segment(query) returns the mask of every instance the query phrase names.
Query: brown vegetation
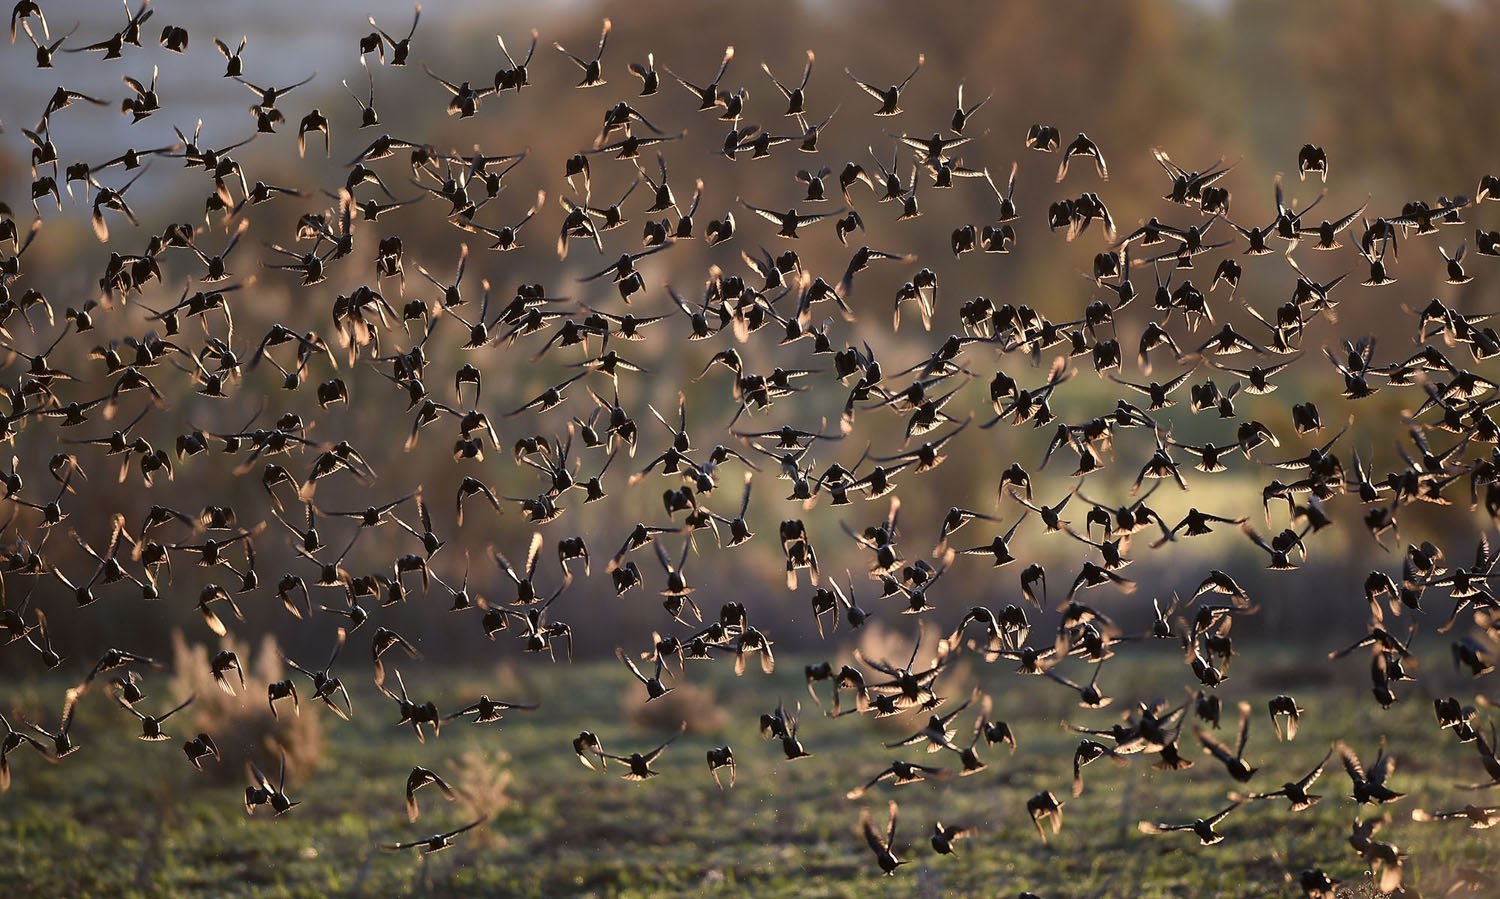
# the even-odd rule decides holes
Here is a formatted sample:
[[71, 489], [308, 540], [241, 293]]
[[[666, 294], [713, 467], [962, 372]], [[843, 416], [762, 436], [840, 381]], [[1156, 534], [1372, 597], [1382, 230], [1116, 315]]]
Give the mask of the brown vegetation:
[[321, 764], [325, 746], [321, 710], [313, 703], [304, 702], [299, 712], [291, 712], [285, 703], [283, 713], [276, 716], [264, 701], [269, 684], [285, 677], [285, 667], [274, 636], [264, 635], [256, 652], [251, 654], [248, 643], [230, 637], [221, 641], [222, 648], [235, 652], [244, 668], [245, 682], [242, 690], [237, 678], [231, 678], [236, 691], [234, 696], [222, 690], [210, 675], [209, 648], [203, 644], [189, 643], [180, 630], [173, 632], [172, 695], [197, 695], [190, 709], [193, 730], [211, 734], [222, 755], [221, 763], [204, 765], [206, 774], [218, 780], [237, 783], [243, 780], [246, 762], [254, 760], [263, 770], [274, 772], [279, 763], [281, 749], [285, 749], [287, 785], [305, 783]]

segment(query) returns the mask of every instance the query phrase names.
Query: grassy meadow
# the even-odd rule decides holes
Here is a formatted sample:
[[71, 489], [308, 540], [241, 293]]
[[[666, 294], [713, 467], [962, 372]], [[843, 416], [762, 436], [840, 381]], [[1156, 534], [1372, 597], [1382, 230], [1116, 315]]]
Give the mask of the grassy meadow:
[[[1136, 700], [1181, 688], [1180, 657], [1165, 644], [1149, 644], [1106, 662], [1114, 703], [1106, 710], [1080, 710], [1066, 689], [966, 657], [940, 682], [950, 698], [981, 684], [1018, 737], [1019, 751], [981, 745], [985, 771], [894, 788], [882, 783], [856, 802], [843, 796], [897, 757], [957, 770], [956, 756], [880, 747], [919, 728], [917, 712], [878, 721], [866, 716], [826, 717], [803, 688], [801, 659], [782, 658], [773, 677], [692, 665], [672, 694], [646, 707], [639, 686], [622, 693], [614, 663], [533, 664], [423, 671], [407, 687], [453, 711], [485, 692], [499, 699], [543, 698], [543, 707], [483, 727], [454, 720], [422, 745], [368, 682], [355, 686], [350, 723], [304, 701], [301, 714], [321, 717], [323, 740], [316, 776], [287, 788], [300, 805], [280, 818], [244, 814], [242, 774], [192, 770], [179, 748], [199, 723], [187, 712], [166, 724], [172, 743], [129, 740], [137, 724], [97, 692], [83, 698], [73, 734], [84, 750], [52, 766], [24, 747], [12, 756], [15, 784], [0, 802], [0, 881], [63, 896], [640, 896], [653, 895], [860, 896], [1012, 895], [1028, 889], [1043, 897], [1300, 895], [1294, 873], [1314, 865], [1345, 881], [1352, 895], [1374, 895], [1364, 865], [1344, 841], [1357, 810], [1336, 755], [1313, 790], [1327, 798], [1297, 815], [1281, 799], [1244, 805], [1221, 824], [1225, 842], [1204, 848], [1190, 834], [1142, 835], [1138, 821], [1188, 821], [1221, 808], [1231, 782], [1216, 761], [1200, 754], [1188, 726], [1179, 745], [1196, 764], [1177, 774], [1154, 770], [1147, 755], [1120, 766], [1103, 759], [1086, 768], [1083, 796], [1070, 796], [1071, 756], [1079, 738], [1061, 723], [1107, 728]], [[1255, 702], [1246, 757], [1262, 768], [1248, 788], [1267, 791], [1307, 771], [1335, 739], [1348, 735], [1368, 765], [1378, 734], [1389, 734], [1399, 762], [1392, 787], [1409, 795], [1388, 808], [1393, 822], [1380, 834], [1409, 852], [1408, 881], [1439, 895], [1489, 856], [1491, 838], [1455, 823], [1414, 824], [1409, 811], [1453, 805], [1453, 783], [1483, 779], [1474, 751], [1434, 725], [1430, 696], [1451, 685], [1437, 668], [1383, 713], [1358, 687], [1355, 658], [1334, 662], [1264, 645], [1224, 685], [1223, 739], [1232, 742], [1238, 698]], [[660, 776], [640, 784], [580, 766], [569, 745], [581, 721], [614, 753], [645, 752], [687, 719], [692, 728], [656, 761]], [[776, 696], [802, 704], [801, 738], [813, 756], [792, 763], [757, 733], [756, 720]], [[881, 877], [857, 827], [862, 806], [883, 823], [888, 797], [901, 803], [896, 853], [908, 862], [892, 877]], [[380, 853], [377, 842], [415, 839], [471, 821], [475, 808], [493, 809], [494, 818], [441, 854]], [[408, 824], [402, 794], [406, 773], [416, 764], [432, 768], [474, 799], [449, 803], [430, 787], [418, 794], [422, 818]], [[1026, 815], [1025, 802], [1039, 788], [1066, 800], [1063, 831], [1043, 846]], [[1295, 742], [1276, 743], [1263, 703], [1281, 690], [1292, 692], [1307, 711]], [[978, 828], [953, 858], [935, 855], [927, 838], [936, 820]], [[704, 763], [705, 749], [726, 743], [736, 751], [737, 784], [718, 790]], [[38, 681], [13, 693], [19, 708], [43, 709], [64, 685]], [[167, 677], [147, 681], [148, 705], [167, 702]], [[967, 710], [953, 722], [965, 745], [975, 716]]]

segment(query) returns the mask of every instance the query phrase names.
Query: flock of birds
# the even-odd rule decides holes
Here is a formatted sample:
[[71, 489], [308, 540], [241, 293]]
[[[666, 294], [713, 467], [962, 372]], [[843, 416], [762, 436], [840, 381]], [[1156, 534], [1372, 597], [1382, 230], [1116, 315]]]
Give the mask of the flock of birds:
[[[326, 661], [302, 663], [265, 698], [278, 715], [313, 700], [344, 719], [353, 715], [339, 654], [347, 637], [370, 631], [374, 682], [419, 736], [456, 719], [485, 725], [527, 705], [484, 697], [457, 711], [411, 698], [387, 659], [420, 652], [379, 617], [393, 603], [443, 602], [488, 634], [517, 633], [529, 652], [572, 655], [569, 591], [602, 541], [615, 594], [660, 593], [659, 632], [644, 653], [616, 650], [649, 703], [670, 692], [691, 659], [773, 670], [775, 625], [735, 598], [704, 616], [688, 577], [696, 557], [778, 540], [790, 591], [806, 579], [819, 635], [890, 613], [919, 615], [943, 606], [941, 581], [952, 564], [991, 564], [1002, 597], [1020, 569], [1017, 601], [971, 607], [940, 640], [917, 639], [908, 657], [806, 666], [807, 689], [832, 717], [909, 715], [921, 726], [890, 749], [923, 749], [957, 768], [898, 759], [849, 794], [985, 769], [984, 751], [1017, 739], [981, 692], [953, 705], [941, 686], [955, 659], [971, 656], [1073, 692], [1086, 710], [1108, 706], [1104, 663], [1127, 641], [1156, 642], [1181, 656], [1192, 689], [1186, 702], [1137, 701], [1108, 729], [1083, 729], [1072, 763], [1072, 796], [1092, 761], [1145, 755], [1170, 772], [1208, 755], [1234, 785], [1225, 807], [1139, 828], [1218, 843], [1224, 819], [1276, 798], [1294, 815], [1320, 801], [1314, 785], [1336, 754], [1360, 808], [1348, 842], [1393, 895], [1417, 895], [1402, 879], [1407, 853], [1376, 834], [1402, 796], [1383, 738], [1372, 762], [1341, 741], [1276, 790], [1256, 784], [1247, 702], [1232, 741], [1217, 737], [1235, 620], [1259, 607], [1228, 571], [1206, 570], [1156, 611], [1147, 633], [1126, 633], [1088, 595], [1131, 591], [1132, 538], [1154, 550], [1236, 527], [1278, 572], [1298, 570], [1334, 521], [1324, 504], [1358, 506], [1368, 534], [1402, 564], [1365, 580], [1369, 632], [1334, 656], [1363, 655], [1375, 700], [1388, 708], [1413, 670], [1416, 623], [1437, 620], [1457, 666], [1487, 677], [1500, 627], [1490, 582], [1500, 552], [1400, 543], [1397, 516], [1415, 502], [1500, 513], [1498, 386], [1477, 369], [1500, 352], [1489, 317], [1437, 301], [1413, 309], [1415, 348], [1381, 357], [1372, 338], [1306, 348], [1307, 334], [1344, 303], [1387, 303], [1400, 252], [1442, 255], [1449, 284], [1471, 281], [1468, 239], [1479, 258], [1500, 257], [1500, 232], [1465, 223], [1500, 195], [1500, 179], [1486, 174], [1472, 195], [1315, 215], [1275, 189], [1276, 217], [1246, 227], [1230, 217], [1229, 163], [1192, 170], [1157, 149], [1168, 211], [1123, 234], [1096, 188], [1109, 178], [1103, 149], [1086, 135], [1033, 124], [1017, 155], [1057, 161], [1056, 184], [1088, 179], [1090, 188], [1024, 216], [1014, 197], [1020, 163], [1003, 180], [961, 153], [987, 100], [959, 99], [930, 134], [897, 133], [871, 160], [818, 166], [819, 136], [873, 114], [881, 127], [933, 113], [901, 106], [925, 59], [893, 84], [846, 76], [871, 104], [838, 112], [808, 50], [804, 71], [785, 82], [762, 63], [778, 102], [753, 110], [796, 127], [750, 125], [749, 90], [732, 79], [733, 47], [702, 85], [647, 57], [629, 64], [634, 97], [605, 102], [598, 140], [556, 165], [569, 188], [551, 207], [543, 190], [523, 213], [503, 193], [533, 162], [525, 151], [464, 154], [382, 132], [373, 72], [418, 63], [420, 7], [405, 33], [374, 28], [357, 43], [368, 86], [345, 116], [294, 108], [311, 76], [277, 87], [250, 45], [212, 40], [226, 70], [253, 94], [254, 134], [228, 143], [175, 129], [177, 140], [91, 164], [52, 142], [52, 123], [111, 101], [59, 86], [30, 128], [32, 222], [0, 206], [0, 316], [6, 361], [0, 431], [18, 454], [5, 484], [0, 624], [8, 648], [50, 671], [67, 663], [66, 637], [31, 600], [34, 592], [71, 597], [80, 611], [114, 593], [174, 601], [173, 564], [196, 564], [212, 579], [195, 600], [209, 630], [223, 637], [243, 603], [271, 597], [311, 629], [322, 611], [342, 617]], [[858, 245], [842, 274], [804, 268], [797, 240], [859, 242], [868, 215], [918, 219], [920, 195], [941, 189], [994, 191], [995, 219], [952, 230], [953, 255], [1015, 253], [1023, 219], [1046, 219], [1027, 239], [1102, 237], [1087, 303], [1069, 320], [979, 296], [957, 309], [961, 327], [908, 366], [840, 337], [838, 320], [915, 311], [929, 332], [938, 320], [938, 274], [902, 250]], [[557, 570], [542, 570], [548, 541], [538, 529], [519, 566], [493, 549], [494, 575], [474, 575], [451, 556], [422, 489], [385, 497], [359, 446], [378, 432], [324, 440], [295, 412], [261, 423], [267, 367], [288, 391], [315, 392], [318, 406], [406, 402], [408, 452], [425, 432], [451, 439], [460, 487], [446, 501], [456, 526], [511, 503], [536, 526], [565, 520], [568, 499], [588, 504], [653, 478], [664, 485], [664, 518], [613, 534], [556, 537]], [[470, 248], [462, 243], [450, 278], [415, 264], [394, 232], [370, 246], [360, 229], [402, 206], [504, 252], [549, 228], [560, 260], [582, 247], [608, 261], [581, 281], [616, 285], [585, 303], [553, 295], [558, 284], [522, 283], [507, 302], [465, 278]], [[995, 429], [1051, 435], [1041, 458], [1003, 471], [995, 510], [948, 509], [932, 550], [910, 548], [895, 491], [944, 463], [958, 435]], [[1278, 432], [1235, 407], [1274, 393], [1292, 365], [1308, 379], [1335, 379], [1350, 402], [1390, 389], [1411, 396], [1399, 462], [1383, 474], [1326, 426], [1313, 402], [1292, 405], [1294, 433]], [[23, 756], [70, 759], [76, 705], [97, 684], [156, 742], [193, 697], [166, 711], [146, 702], [142, 672], [164, 667], [148, 655], [112, 647], [84, 670], [55, 723], [1, 717], [0, 789]], [[717, 121], [729, 161], [812, 159], [793, 176], [768, 165], [756, 198], [700, 218], [701, 179], [686, 204], [667, 173], [673, 141], [643, 110]], [[698, 378], [721, 378], [735, 412], [724, 424], [629, 401], [652, 376], [625, 356], [631, 346], [682, 338], [718, 347]], [[57, 311], [24, 265], [47, 216], [81, 205], [108, 251], [95, 299]], [[34, 45], [38, 67], [140, 64], [154, 33], [150, 0], [127, 10], [119, 31], [89, 44], [49, 22], [36, 0], [20, 0], [9, 29]], [[295, 121], [297, 151], [331, 154], [337, 136], [371, 129], [334, 192], [254, 181], [233, 153], [248, 142], [283, 141]], [[178, 510], [153, 502], [153, 489], [201, 454], [228, 453], [262, 486], [260, 507]], [[861, 529], [843, 525], [874, 591], [824, 575], [803, 511], [885, 499], [885, 515]], [[447, 93], [449, 116], [474, 117], [533, 84], [536, 32], [522, 56], [497, 35], [501, 66], [492, 78], [453, 80], [419, 65]], [[1231, 468], [1266, 471], [1259, 513], [1236, 507], [1165, 520], [1148, 502]], [[140, 235], [130, 187], [149, 168], [178, 167], [183, 195], [207, 191], [205, 221]], [[481, 383], [568, 348], [583, 354], [575, 373], [504, 413], [481, 401]], [[1500, 784], [1495, 725], [1452, 697], [1436, 702], [1436, 725], [1475, 749], [1480, 791]], [[158, 410], [193, 394], [246, 408], [246, 425], [227, 433], [153, 430]], [[290, 317], [248, 344], [233, 332], [234, 317], [257, 276], [295, 291]], [[268, 250], [258, 276], [233, 256], [257, 206], [312, 205]], [[752, 423], [819, 380], [845, 396], [837, 423]], [[649, 750], [616, 754], [586, 730], [572, 744], [581, 762], [647, 781], [676, 736]], [[1050, 408], [1076, 374], [1075, 361], [1121, 388], [1094, 417], [1063, 421]], [[693, 297], [649, 279], [652, 267], [691, 242], [719, 248]], [[584, 55], [555, 46], [578, 70], [577, 88], [617, 87], [609, 21]], [[1059, 596], [1024, 544], [1076, 540], [1083, 560]], [[862, 829], [878, 869], [890, 875], [906, 862], [892, 800], [884, 828], [863, 811]], [[139, 504], [101, 511], [90, 501], [88, 468], [115, 459]], [[535, 495], [506, 497], [485, 482], [487, 448], [537, 472]], [[136, 124], [170, 114], [154, 68], [149, 81], [128, 76], [121, 111]], [[896, 416], [905, 436], [899, 446], [838, 453], [863, 416]], [[150, 330], [98, 343], [84, 371], [57, 368], [58, 351], [86, 345], [128, 314], [144, 314]], [[292, 811], [285, 780], [250, 764], [245, 810]], [[760, 725], [791, 761], [808, 756], [795, 709], [779, 703]], [[1462, 794], [1445, 811], [1411, 810], [1410, 818], [1491, 827], [1500, 811]], [[1357, 254], [1360, 273], [1321, 282], [1303, 273], [1294, 252]], [[1172, 436], [1182, 387], [1189, 412], [1222, 420], [1223, 438], [1195, 445]], [[346, 478], [375, 498], [366, 509], [325, 509], [314, 493], [320, 481]], [[1243, 278], [1287, 281], [1286, 301], [1265, 314], [1236, 299]], [[1042, 842], [1061, 830], [1064, 800], [1043, 788], [1025, 804]], [[1058, 454], [1076, 457], [1074, 488], [1043, 496], [1034, 476]], [[785, 356], [805, 346], [825, 367], [750, 368], [748, 344]], [[1281, 694], [1265, 703], [1278, 740], [1294, 741], [1303, 708]], [[1107, 468], [1126, 473], [1128, 498], [1090, 500], [1081, 479]], [[875, 265], [910, 273], [892, 300], [857, 288], [862, 272]], [[239, 658], [227, 649], [211, 657], [212, 677], [228, 693], [245, 688]], [[455, 795], [440, 773], [415, 766], [404, 789], [412, 821], [424, 786]], [[1330, 157], [1309, 143], [1296, 154], [1298, 181], [1327, 182]], [[486, 820], [380, 848], [439, 851]], [[707, 752], [708, 773], [724, 789], [735, 785], [735, 751], [727, 745]], [[786, 515], [773, 538], [750, 530], [751, 494]], [[387, 390], [354, 397], [339, 365], [377, 370]], [[1130, 306], [1149, 316], [1130, 358], [1115, 321]], [[964, 385], [989, 376], [989, 410], [958, 411]], [[382, 542], [381, 570], [347, 570], [350, 550]], [[1307, 896], [1332, 896], [1337, 881], [1315, 867], [1298, 875]], [[936, 822], [931, 849], [947, 855], [970, 828]], [[198, 768], [220, 756], [212, 734], [181, 743]], [[506, 371], [432, 364], [483, 349]], [[1115, 441], [1129, 431], [1148, 435], [1141, 458], [1115, 458]], [[96, 543], [71, 529], [81, 512], [113, 523]], [[631, 178], [619, 198], [592, 194], [592, 174]], [[190, 32], [162, 27], [160, 53], [189, 53]], [[335, 296], [325, 280], [362, 270], [361, 284]], [[1055, 631], [1033, 634], [1032, 616], [1057, 611]], [[20, 473], [46, 457], [50, 484]], [[285, 573], [264, 567], [267, 545], [276, 544]], [[816, 469], [814, 447], [842, 459]], [[398, 200], [399, 178], [420, 191]], [[453, 377], [452, 402], [434, 386]]]

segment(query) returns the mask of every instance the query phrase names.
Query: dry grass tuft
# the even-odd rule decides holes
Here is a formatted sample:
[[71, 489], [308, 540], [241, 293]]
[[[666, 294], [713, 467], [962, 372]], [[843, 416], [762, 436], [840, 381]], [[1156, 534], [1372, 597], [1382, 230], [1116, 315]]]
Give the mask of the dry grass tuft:
[[274, 777], [283, 747], [286, 752], [286, 774], [288, 785], [304, 783], [319, 767], [326, 747], [319, 711], [313, 708], [303, 708], [300, 714], [290, 712], [290, 705], [283, 702], [280, 717], [275, 717], [266, 701], [269, 684], [286, 676], [274, 636], [266, 635], [253, 655], [247, 644], [229, 637], [221, 641], [221, 648], [235, 653], [244, 669], [245, 685], [241, 690], [237, 677], [230, 673], [237, 695], [225, 694], [211, 676], [210, 649], [202, 644], [189, 644], [180, 630], [173, 633], [174, 695], [196, 695], [196, 702], [190, 707], [195, 731], [206, 732], [213, 738], [222, 755], [221, 762], [205, 761], [205, 775], [225, 783], [243, 782], [246, 762], [252, 760]]
[[666, 695], [649, 702], [642, 702], [641, 688], [635, 683], [622, 695], [621, 705], [630, 723], [640, 729], [655, 732], [674, 732], [686, 721], [688, 731], [699, 734], [719, 733], [727, 724], [728, 716], [714, 689], [679, 680]]
[[[509, 791], [515, 777], [509, 767], [511, 756], [506, 751], [475, 748], [467, 751], [449, 765], [455, 773], [452, 784], [460, 795], [460, 801], [468, 805], [475, 817], [493, 818], [515, 802]], [[475, 835], [487, 849], [505, 845], [505, 836], [493, 830], [484, 827]]]

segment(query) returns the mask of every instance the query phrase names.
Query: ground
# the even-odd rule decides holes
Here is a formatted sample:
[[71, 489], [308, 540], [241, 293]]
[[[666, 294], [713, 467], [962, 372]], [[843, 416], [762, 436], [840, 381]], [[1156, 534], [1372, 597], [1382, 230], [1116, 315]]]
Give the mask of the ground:
[[[539, 698], [543, 707], [486, 727], [454, 722], [421, 745], [368, 683], [355, 688], [352, 723], [304, 704], [302, 713], [323, 715], [327, 742], [320, 771], [289, 791], [301, 804], [282, 818], [244, 814], [242, 780], [195, 773], [179, 749], [195, 722], [166, 727], [175, 740], [152, 744], [131, 739], [137, 724], [100, 694], [86, 696], [73, 732], [84, 750], [52, 766], [24, 748], [11, 755], [15, 784], [0, 801], [0, 881], [60, 896], [416, 896], [439, 895], [629, 896], [668, 895], [844, 896], [1011, 895], [1027, 888], [1044, 897], [1301, 895], [1286, 874], [1315, 864], [1369, 896], [1367, 870], [1345, 841], [1358, 809], [1336, 756], [1315, 788], [1325, 801], [1298, 815], [1278, 801], [1249, 804], [1223, 821], [1224, 843], [1202, 848], [1191, 835], [1145, 836], [1136, 827], [1141, 820], [1188, 821], [1222, 807], [1230, 782], [1219, 764], [1200, 754], [1188, 727], [1181, 745], [1195, 767], [1175, 774], [1154, 770], [1143, 756], [1122, 767], [1103, 760], [1085, 769], [1085, 794], [1071, 797], [1071, 752], [1078, 740], [1060, 722], [1107, 726], [1135, 699], [1181, 688], [1180, 655], [1124, 653], [1105, 668], [1115, 704], [1093, 713], [1075, 707], [1067, 690], [967, 660], [948, 682], [950, 697], [975, 678], [994, 697], [994, 716], [1011, 722], [1021, 746], [1013, 756], [1002, 745], [981, 750], [990, 767], [973, 776], [871, 791], [857, 802], [843, 795], [897, 757], [955, 768], [955, 757], [880, 747], [916, 729], [920, 721], [825, 717], [803, 688], [802, 659], [784, 658], [769, 679], [754, 669], [738, 680], [721, 665], [688, 670], [728, 713], [719, 730], [685, 735], [660, 756], [660, 777], [638, 784], [580, 766], [569, 744], [585, 726], [617, 753], [649, 749], [672, 731], [629, 716], [645, 696], [617, 663], [529, 664], [423, 673], [419, 692], [454, 710], [483, 692], [510, 699]], [[1326, 662], [1319, 651], [1257, 646], [1225, 685], [1224, 739], [1232, 740], [1237, 699], [1256, 701], [1246, 756], [1263, 768], [1249, 787], [1268, 791], [1309, 769], [1337, 737], [1347, 735], [1368, 763], [1383, 732], [1400, 761], [1393, 784], [1409, 796], [1388, 808], [1393, 822], [1381, 833], [1412, 854], [1407, 878], [1440, 895], [1465, 867], [1480, 868], [1492, 844], [1486, 833], [1454, 824], [1413, 824], [1411, 808], [1447, 808], [1484, 793], [1455, 793], [1453, 783], [1483, 779], [1474, 751], [1435, 726], [1425, 680], [1385, 712], [1360, 688], [1359, 661]], [[415, 839], [473, 818], [471, 810], [424, 790], [421, 821], [408, 825], [401, 796], [405, 775], [417, 763], [502, 803], [491, 822], [434, 856], [376, 851], [377, 842]], [[857, 828], [861, 806], [883, 822], [888, 797], [901, 803], [896, 854], [909, 862], [892, 877], [881, 876]], [[801, 736], [813, 757], [787, 763], [775, 741], [761, 741], [755, 722], [779, 697], [802, 706]], [[1025, 814], [1025, 799], [1044, 787], [1067, 801], [1063, 831], [1044, 847]], [[1276, 743], [1263, 703], [1286, 689], [1308, 710], [1295, 743]], [[937, 857], [926, 839], [935, 819], [979, 828], [954, 857]], [[734, 747], [739, 776], [733, 789], [717, 789], [704, 762], [705, 749], [727, 743]], [[46, 705], [62, 685], [38, 680], [12, 692], [16, 706]], [[714, 724], [703, 697], [687, 702], [690, 718]], [[967, 710], [955, 722], [965, 743], [974, 718]], [[666, 706], [654, 718], [681, 717], [681, 709]]]

